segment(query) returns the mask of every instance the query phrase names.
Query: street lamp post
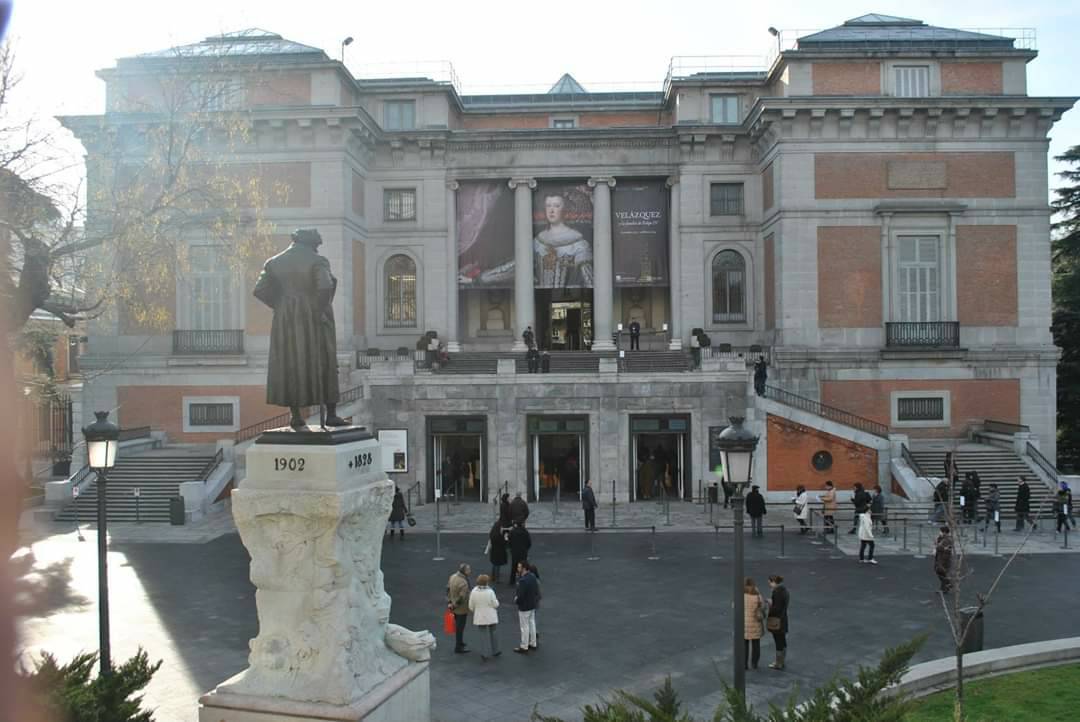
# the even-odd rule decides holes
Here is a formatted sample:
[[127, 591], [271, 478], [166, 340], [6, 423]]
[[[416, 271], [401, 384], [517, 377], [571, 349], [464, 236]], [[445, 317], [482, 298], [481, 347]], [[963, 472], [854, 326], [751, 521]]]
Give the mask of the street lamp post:
[[744, 544], [743, 532], [744, 490], [751, 480], [753, 456], [759, 438], [742, 426], [744, 417], [730, 417], [731, 425], [720, 434], [717, 440], [721, 457], [724, 479], [734, 487], [733, 500], [734, 536], [733, 594], [733, 687], [745, 697], [745, 685], [744, 602], [743, 590], [744, 570]]
[[82, 430], [87, 443], [88, 465], [97, 475], [97, 502], [99, 601], [99, 662], [101, 676], [111, 673], [111, 661], [109, 623], [107, 558], [107, 517], [106, 513], [107, 473], [114, 466], [118, 446], [119, 428], [107, 420], [108, 412], [95, 412], [96, 421]]

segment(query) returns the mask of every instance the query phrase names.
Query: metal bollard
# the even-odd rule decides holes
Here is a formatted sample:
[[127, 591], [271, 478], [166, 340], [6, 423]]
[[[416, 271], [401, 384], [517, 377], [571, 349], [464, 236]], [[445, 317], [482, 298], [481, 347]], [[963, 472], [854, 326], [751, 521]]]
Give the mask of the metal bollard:
[[702, 503], [702, 513], [704, 514], [706, 510], [707, 501], [703, 485], [703, 480], [699, 478], [699, 493], [701, 497]]
[[671, 518], [670, 514], [671, 508], [671, 504], [670, 499], [665, 491], [665, 499], [666, 515], [665, 526], [672, 526]]
[[441, 535], [440, 496], [436, 496], [435, 502], [436, 506], [436, 522], [435, 526], [436, 532], [436, 554], [432, 561], [444, 561], [445, 559], [441, 553]]
[[655, 526], [651, 526], [651, 556], [648, 557], [649, 560], [659, 560], [660, 558], [657, 553], [656, 548], [656, 531]]
[[986, 527], [984, 527], [983, 538], [983, 548], [986, 549], [987, 547], [987, 542], [989, 522]]
[[616, 516], [616, 501], [615, 484], [615, 480], [611, 480], [612, 496], [612, 520], [611, 527], [617, 527]]
[[914, 558], [925, 558], [923, 551], [923, 530], [921, 524], [918, 528], [918, 537], [917, 552]]
[[1069, 541], [1069, 531], [1070, 527], [1067, 522], [1064, 526], [1064, 543], [1061, 549], [1069, 549], [1068, 543]]
[[782, 523], [780, 526], [780, 550], [779, 559], [785, 559], [785, 527]]
[[999, 557], [1001, 556], [999, 548], [1000, 530], [996, 530], [995, 535], [994, 556]]
[[906, 552], [910, 551], [907, 545], [908, 534], [907, 521], [906, 516], [903, 520], [903, 539], [901, 549], [902, 552]]
[[[714, 539], [718, 550], [720, 548], [719, 533], [719, 527], [714, 525]], [[711, 557], [712, 560], [720, 560], [724, 557], [718, 554], [716, 554]]]
[[585, 532], [589, 539], [589, 555], [586, 560], [593, 561], [599, 560], [599, 557], [595, 553], [594, 545], [594, 541], [596, 534], [595, 532], [586, 530], [588, 531]]
[[136, 523], [141, 525], [140, 510], [140, 506], [141, 488], [136, 486], [133, 490], [133, 495], [135, 499]]
[[710, 525], [715, 525], [714, 516], [714, 504], [710, 498], [709, 505], [709, 512], [710, 518], [709, 516], [710, 522], [709, 520]]
[[556, 487], [556, 491], [554, 496], [553, 517], [553, 521], [554, 523], [557, 519], [561, 488], [561, 479], [560, 484]]
[[[827, 539], [825, 533], [824, 522], [824, 518], [822, 514], [822, 523], [823, 523], [821, 536], [820, 540], [812, 536], [811, 540], [811, 544], [817, 546], [824, 544]], [[815, 518], [815, 509], [811, 508], [809, 510], [809, 526], [813, 534], [814, 533], [815, 525], [814, 516]]]

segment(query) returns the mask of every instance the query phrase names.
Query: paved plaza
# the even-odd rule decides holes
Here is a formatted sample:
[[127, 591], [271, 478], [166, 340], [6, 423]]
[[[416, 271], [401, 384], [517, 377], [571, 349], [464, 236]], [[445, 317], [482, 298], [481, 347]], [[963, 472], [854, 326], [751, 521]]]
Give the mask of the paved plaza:
[[[544, 598], [539, 615], [540, 651], [527, 657], [508, 653], [515, 643], [516, 615], [509, 586], [499, 586], [502, 657], [492, 663], [479, 660], [480, 639], [471, 625], [466, 635], [474, 653], [454, 656], [451, 639], [440, 632], [446, 579], [459, 561], [470, 561], [477, 573], [486, 570], [483, 534], [443, 533], [440, 544], [445, 561], [435, 562], [436, 540], [430, 532], [385, 542], [383, 561], [387, 589], [394, 599], [392, 621], [410, 628], [430, 628], [440, 639], [432, 666], [433, 717], [437, 720], [526, 720], [535, 704], [542, 712], [580, 720], [580, 706], [617, 687], [646, 694], [669, 674], [694, 713], [710, 716], [730, 667], [730, 533], [610, 531], [591, 536], [571, 530], [536, 531], [533, 558], [541, 570]], [[236, 533], [225, 533], [209, 542], [178, 538], [189, 543], [133, 543], [114, 539], [110, 558], [114, 656], [127, 657], [141, 644], [165, 663], [147, 693], [160, 722], [193, 721], [197, 696], [245, 667], [248, 641], [257, 632], [253, 590], [248, 580], [248, 557]], [[919, 661], [947, 655], [950, 645], [929, 561], [883, 551], [879, 567], [864, 566], [807, 538], [789, 534], [781, 560], [776, 533], [761, 539], [747, 539], [747, 573], [762, 582], [773, 572], [786, 576], [792, 595], [789, 671], [781, 674], [764, 668], [772, 652], [772, 639], [763, 640], [763, 668], [748, 675], [748, 690], [755, 703], [784, 700], [789, 694], [876, 659], [881, 649], [926, 631], [931, 635]], [[15, 557], [23, 575], [23, 599], [34, 607], [21, 624], [23, 645], [30, 650], [49, 650], [63, 657], [96, 647], [96, 562], [93, 530], [83, 530], [84, 543], [72, 531], [38, 537]], [[1075, 555], [1045, 553], [1020, 556], [987, 611], [986, 644], [993, 647], [1080, 634], [1080, 617], [1036, 612], [1070, 607], [1080, 587], [1076, 581], [1080, 563]], [[985, 586], [1004, 561], [987, 555], [973, 560], [976, 581]], [[159, 540], [191, 530], [157, 526]], [[853, 543], [841, 534], [841, 552], [850, 553]]]

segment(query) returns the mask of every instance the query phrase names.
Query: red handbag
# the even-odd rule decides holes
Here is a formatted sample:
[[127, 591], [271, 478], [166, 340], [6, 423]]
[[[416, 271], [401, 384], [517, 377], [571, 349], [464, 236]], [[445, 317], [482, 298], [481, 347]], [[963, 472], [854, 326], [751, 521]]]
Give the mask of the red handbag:
[[446, 609], [444, 613], [444, 632], [448, 635], [455, 635], [456, 631], [456, 623], [455, 616], [450, 609]]

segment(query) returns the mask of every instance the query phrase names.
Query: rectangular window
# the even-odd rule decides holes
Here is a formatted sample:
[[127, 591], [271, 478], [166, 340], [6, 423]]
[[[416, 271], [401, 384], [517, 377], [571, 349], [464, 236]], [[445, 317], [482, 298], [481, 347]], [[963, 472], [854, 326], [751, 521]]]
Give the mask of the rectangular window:
[[188, 425], [194, 427], [210, 427], [230, 426], [234, 425], [234, 403], [191, 403], [188, 407], [189, 414]]
[[234, 78], [225, 79], [193, 81], [189, 86], [190, 94], [190, 107], [197, 112], [207, 112], [235, 110], [241, 107], [243, 103], [243, 84], [240, 79]]
[[945, 417], [944, 397], [901, 397], [897, 399], [897, 420], [902, 422], [907, 421], [943, 421]]
[[743, 183], [711, 183], [710, 188], [710, 216], [743, 215]]
[[395, 221], [416, 221], [416, 189], [384, 189], [384, 220], [388, 222]]
[[411, 100], [405, 101], [386, 101], [384, 104], [384, 129], [389, 130], [410, 130], [415, 128], [415, 101]]
[[898, 241], [898, 273], [897, 286], [899, 298], [900, 321], [913, 322], [941, 321], [940, 298], [940, 244], [938, 236], [899, 236]]
[[575, 126], [575, 120], [573, 119], [558, 118], [552, 120], [552, 128], [557, 129], [573, 129]]
[[919, 66], [894, 66], [894, 95], [898, 97], [929, 97], [929, 66], [921, 65]]
[[232, 278], [229, 266], [223, 257], [222, 249], [217, 246], [192, 246], [189, 250], [191, 300], [191, 330], [224, 330], [232, 328]]
[[712, 123], [723, 124], [736, 124], [740, 122], [739, 111], [739, 99], [737, 95], [711, 95], [710, 98], [711, 109], [710, 116]]

